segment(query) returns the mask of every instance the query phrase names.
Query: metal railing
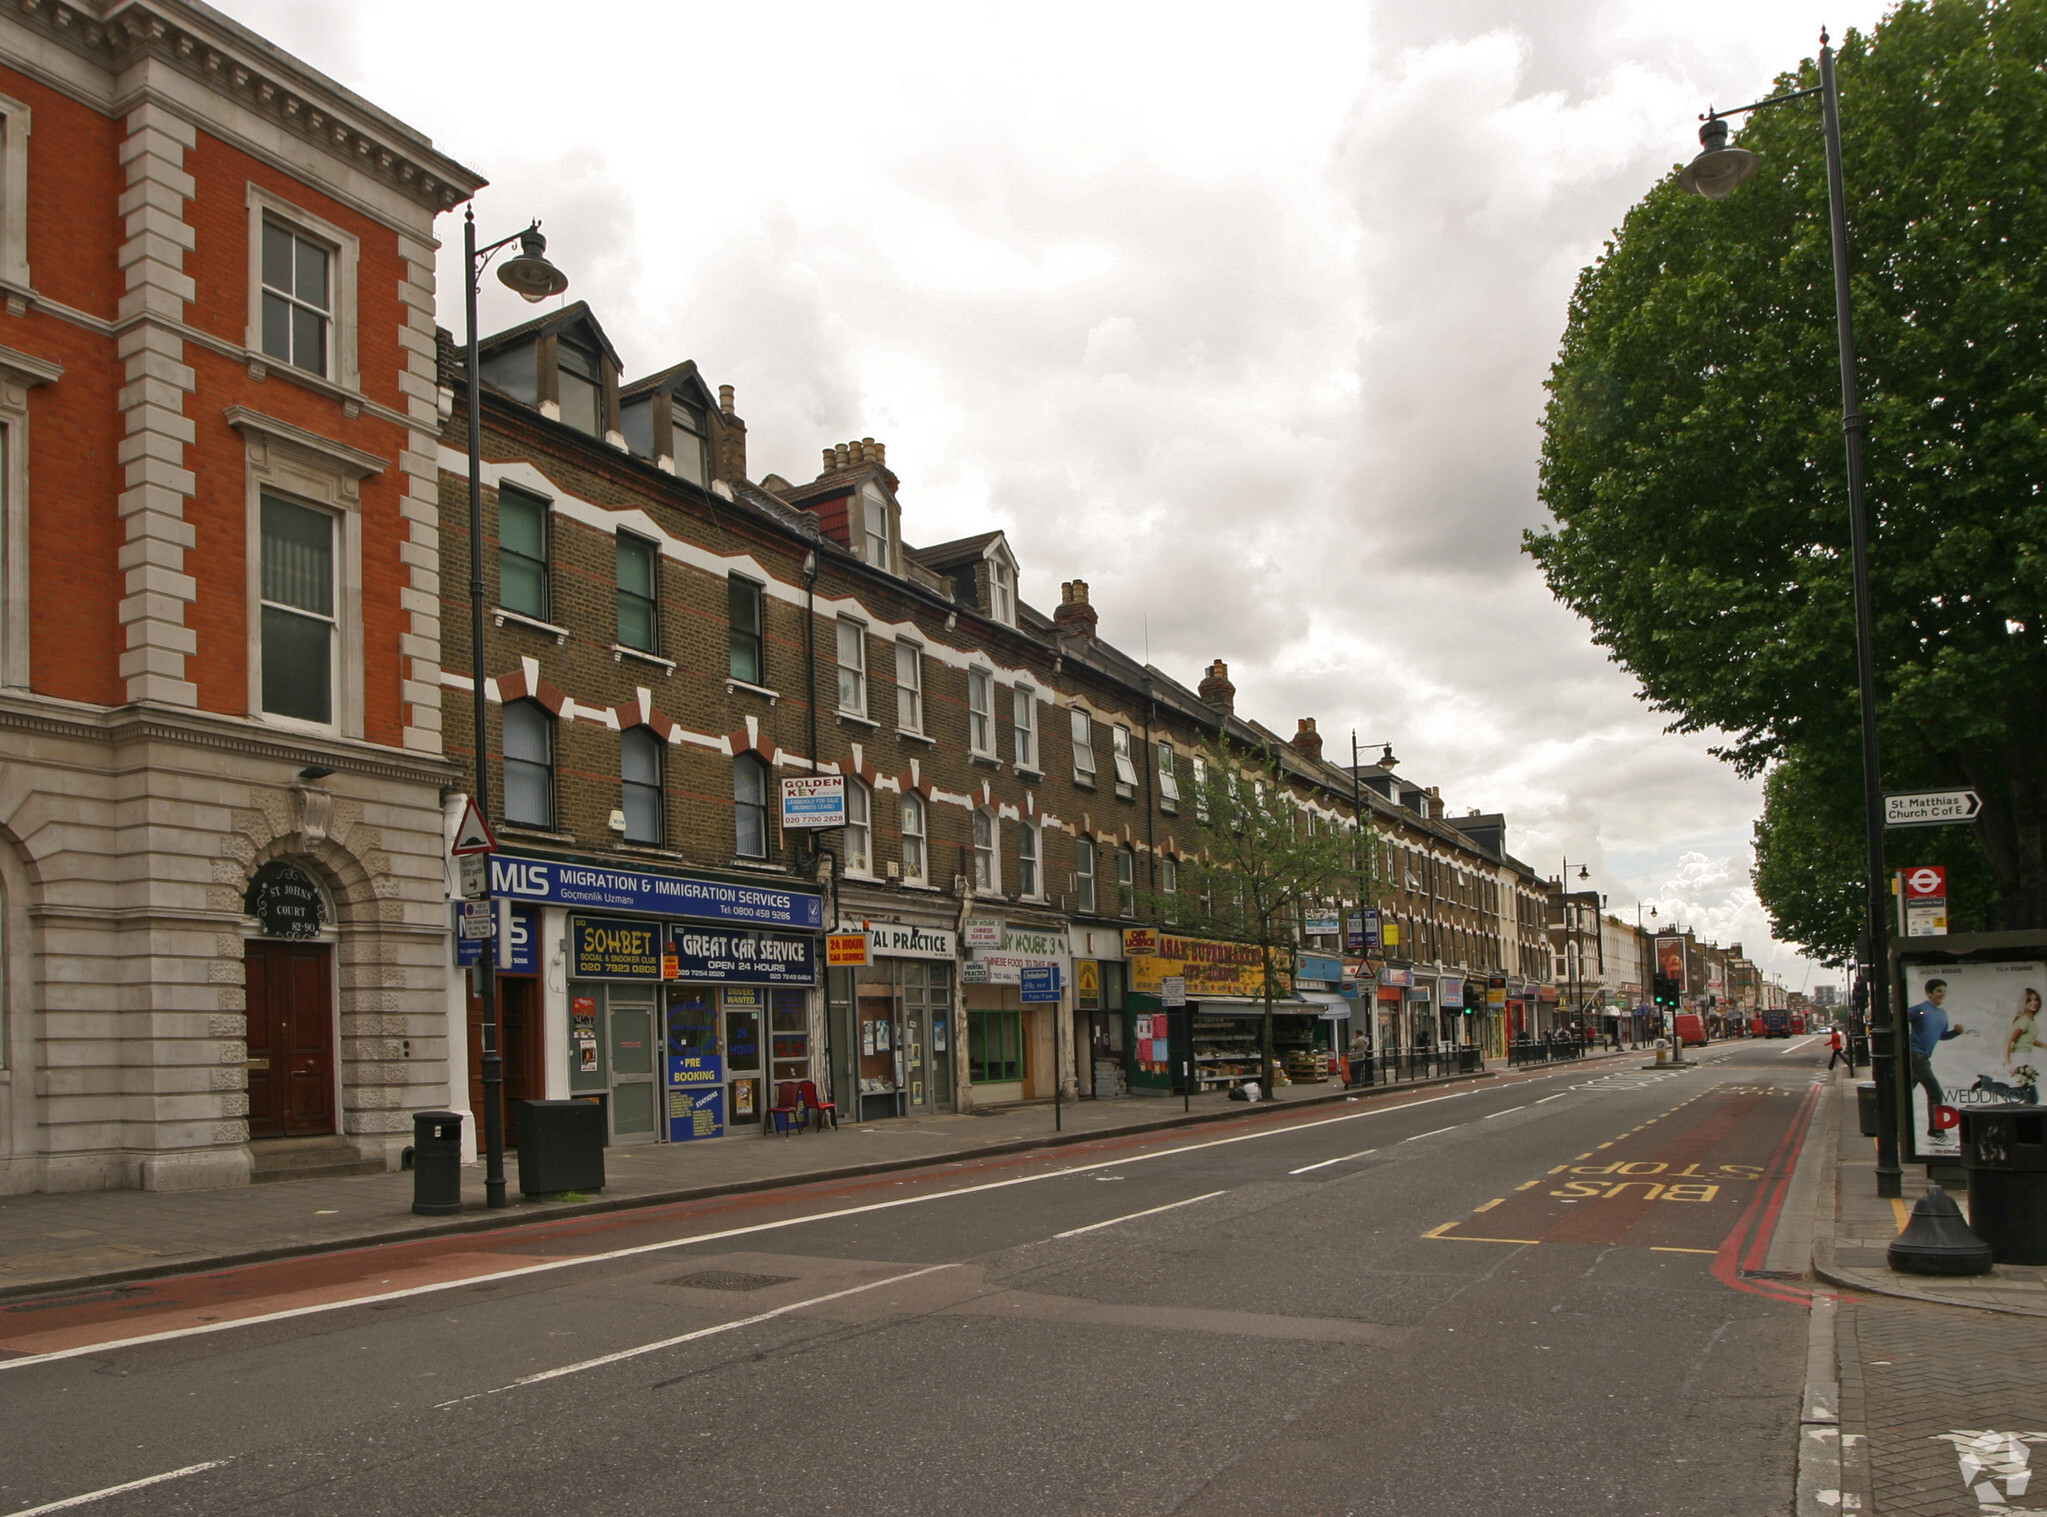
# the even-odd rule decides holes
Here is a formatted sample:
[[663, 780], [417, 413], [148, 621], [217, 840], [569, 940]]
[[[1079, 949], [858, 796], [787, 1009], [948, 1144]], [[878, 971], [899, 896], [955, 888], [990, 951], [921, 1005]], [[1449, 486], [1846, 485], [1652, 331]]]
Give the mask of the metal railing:
[[1512, 1067], [1568, 1061], [1583, 1058], [1590, 1045], [1585, 1041], [1575, 1037], [1516, 1040], [1508, 1045], [1508, 1066]]
[[1410, 1081], [1479, 1073], [1484, 1069], [1482, 1050], [1476, 1046], [1424, 1045], [1405, 1049], [1381, 1049], [1350, 1061], [1352, 1086], [1387, 1085]]

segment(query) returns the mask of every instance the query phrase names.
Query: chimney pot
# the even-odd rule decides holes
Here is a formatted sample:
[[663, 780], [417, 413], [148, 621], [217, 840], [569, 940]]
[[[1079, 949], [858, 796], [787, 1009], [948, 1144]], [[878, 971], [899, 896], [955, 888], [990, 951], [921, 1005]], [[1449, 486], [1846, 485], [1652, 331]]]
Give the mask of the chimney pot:
[[822, 450], [823, 460], [823, 467], [826, 472], [831, 471], [836, 465], [836, 454], [834, 448], [827, 446]]
[[1229, 681], [1226, 662], [1217, 659], [1210, 666], [1206, 676], [1199, 684], [1197, 693], [1204, 703], [1226, 713], [1233, 712], [1236, 687]]
[[1055, 627], [1063, 634], [1084, 641], [1092, 639], [1096, 633], [1098, 615], [1089, 602], [1087, 582], [1079, 579], [1061, 583], [1061, 602], [1054, 612]]
[[722, 415], [730, 417], [734, 414], [734, 387], [730, 384], [721, 384], [718, 388], [720, 410]]
[[876, 464], [885, 466], [885, 445], [870, 440], [870, 453], [873, 460]]
[[1311, 717], [1298, 718], [1297, 732], [1289, 743], [1295, 750], [1312, 759], [1320, 759], [1322, 755], [1322, 740], [1316, 728], [1316, 720]]

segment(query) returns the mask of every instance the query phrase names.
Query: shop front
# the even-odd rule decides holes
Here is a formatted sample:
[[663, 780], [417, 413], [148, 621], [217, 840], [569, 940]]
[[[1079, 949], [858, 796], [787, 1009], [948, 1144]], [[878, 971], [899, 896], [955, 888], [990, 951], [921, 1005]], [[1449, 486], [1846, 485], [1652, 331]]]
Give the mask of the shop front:
[[[1253, 945], [1135, 929], [1125, 934], [1130, 975], [1128, 1000], [1133, 1050], [1131, 1087], [1172, 1090], [1171, 1021], [1163, 997], [1166, 979], [1179, 980], [1187, 1002], [1196, 1091], [1228, 1088], [1257, 1077], [1266, 984], [1262, 951]], [[1327, 1002], [1310, 1002], [1295, 995], [1287, 969], [1276, 965], [1273, 975], [1274, 1053], [1290, 1079], [1322, 1079], [1334, 1024], [1322, 1016]]]
[[[967, 1026], [967, 1082], [972, 1106], [982, 1107], [1024, 1100], [1050, 1099], [1063, 1079], [1073, 1091], [1074, 1045], [1071, 1016], [1073, 973], [1071, 946], [1063, 928], [1007, 917], [970, 916], [965, 923], [965, 960], [961, 967], [963, 1013]], [[1022, 994], [1026, 969], [1052, 969], [1061, 996], [1057, 1002], [1025, 1002]]]
[[829, 977], [828, 1016], [834, 1032], [834, 1088], [851, 1096], [839, 1098], [862, 1122], [956, 1110], [960, 1053], [955, 1002], [957, 937], [951, 926], [868, 918], [841, 921]]
[[493, 893], [522, 903], [511, 912], [538, 911], [534, 985], [543, 1004], [546, 1094], [591, 1099], [605, 1108], [608, 1140], [618, 1145], [689, 1141], [764, 1124], [775, 1082], [815, 1080], [818, 1067], [818, 933], [824, 918], [819, 894], [764, 885], [499, 854], [491, 860]]

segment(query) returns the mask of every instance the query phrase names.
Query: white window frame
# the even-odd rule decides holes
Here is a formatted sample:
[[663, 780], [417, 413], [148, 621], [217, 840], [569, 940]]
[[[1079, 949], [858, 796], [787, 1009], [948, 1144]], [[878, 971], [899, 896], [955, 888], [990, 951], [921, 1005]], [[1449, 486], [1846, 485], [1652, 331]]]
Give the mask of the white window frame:
[[923, 645], [913, 639], [899, 638], [895, 644], [898, 729], [904, 732], [919, 735], [925, 732], [922, 666], [925, 651]]
[[1133, 848], [1126, 846], [1116, 849], [1118, 906], [1117, 915], [1122, 919], [1131, 920], [1137, 917], [1136, 857]]
[[845, 781], [846, 803], [846, 823], [844, 829], [844, 871], [851, 876], [872, 878], [873, 867], [872, 826], [873, 795], [868, 786], [855, 776], [847, 775]]
[[1096, 783], [1097, 769], [1092, 740], [1093, 718], [1084, 707], [1076, 706], [1070, 708], [1070, 730], [1072, 743], [1074, 779], [1091, 787]]
[[971, 665], [967, 670], [970, 750], [975, 756], [995, 758], [994, 676], [990, 669]]
[[[888, 504], [877, 489], [870, 486], [860, 492], [862, 527], [862, 556], [865, 561], [887, 572], [894, 572], [893, 565], [895, 548]], [[880, 558], [875, 557], [876, 540], [880, 544]]]
[[1131, 729], [1120, 724], [1112, 726], [1112, 760], [1118, 794], [1126, 797], [1134, 795], [1138, 780], [1134, 764]]
[[[868, 625], [856, 618], [842, 615], [835, 620], [835, 656], [839, 675], [838, 708], [840, 713], [865, 719], [868, 715], [866, 650]], [[846, 635], [849, 628], [853, 630], [856, 663], [846, 663]], [[856, 703], [849, 705], [846, 698], [848, 674], [852, 675], [852, 687], [857, 697]]]
[[1156, 745], [1159, 791], [1163, 810], [1176, 810], [1181, 797], [1176, 775], [1175, 752], [1169, 740], [1159, 740]]
[[1159, 873], [1160, 917], [1165, 924], [1173, 924], [1178, 922], [1178, 897], [1179, 885], [1177, 860], [1168, 855], [1159, 859]]
[[992, 618], [1007, 625], [1015, 625], [1016, 591], [1016, 577], [1014, 569], [1000, 556], [990, 556], [989, 561], [989, 590], [990, 612]]
[[[247, 711], [254, 720], [283, 728], [359, 738], [364, 735], [364, 675], [361, 479], [383, 471], [383, 460], [238, 406], [229, 408], [225, 418], [243, 434], [245, 442]], [[331, 723], [314, 724], [262, 712], [261, 565], [261, 499], [266, 493], [336, 515], [336, 668]]]
[[1207, 764], [1204, 757], [1198, 753], [1190, 756], [1190, 776], [1194, 791], [1195, 811], [1198, 819], [1205, 821], [1209, 819]]
[[1075, 884], [1075, 911], [1080, 914], [1097, 915], [1098, 898], [1097, 851], [1092, 839], [1076, 837], [1074, 878]]
[[1027, 819], [1019, 823], [1017, 866], [1019, 894], [1026, 899], [1043, 899], [1042, 839], [1037, 825]]
[[59, 380], [64, 370], [58, 364], [0, 347], [0, 596], [4, 596], [4, 608], [0, 608], [0, 686], [27, 688], [31, 681], [30, 643], [32, 631], [29, 514], [30, 388]]
[[1001, 894], [1001, 874], [999, 848], [999, 820], [991, 808], [983, 807], [974, 809], [971, 820], [974, 884], [975, 892], [992, 896]]
[[0, 95], [0, 284], [24, 294], [33, 289], [27, 256], [28, 194], [28, 145], [32, 132], [33, 111], [26, 103]]
[[[251, 183], [246, 187], [249, 284], [248, 321], [244, 341], [246, 361], [272, 374], [297, 380], [316, 388], [330, 388], [360, 397], [361, 385], [358, 350], [358, 272], [361, 242], [353, 234]], [[323, 376], [282, 362], [265, 353], [262, 344], [262, 225], [266, 215], [331, 248], [332, 308], [330, 330], [330, 373]]]
[[1036, 712], [1037, 694], [1035, 688], [1026, 683], [1019, 682], [1013, 688], [1013, 746], [1014, 764], [1020, 770], [1038, 773]]
[[[341, 693], [342, 638], [338, 617], [340, 606], [341, 557], [347, 537], [343, 520], [338, 512], [273, 492], [263, 492], [258, 514], [258, 664], [267, 652], [261, 634], [262, 613], [273, 608], [305, 621], [325, 624], [327, 631], [326, 703], [330, 714], [325, 721], [273, 712], [261, 705], [262, 668], [257, 669], [258, 711], [264, 721], [305, 730], [331, 732], [337, 727]], [[302, 511], [325, 522], [329, 531], [327, 593], [331, 610], [324, 614], [305, 607], [266, 599], [261, 591], [261, 504], [273, 504]]]
[[901, 807], [902, 871], [904, 884], [923, 885], [928, 882], [928, 811], [923, 795], [907, 789], [903, 792]]

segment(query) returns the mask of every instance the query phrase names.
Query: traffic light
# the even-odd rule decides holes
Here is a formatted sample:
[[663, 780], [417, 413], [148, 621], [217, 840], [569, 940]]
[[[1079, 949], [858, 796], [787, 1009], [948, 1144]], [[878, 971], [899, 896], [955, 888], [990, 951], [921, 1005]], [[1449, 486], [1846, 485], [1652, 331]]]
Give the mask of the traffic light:
[[1653, 994], [1654, 1004], [1660, 1008], [1675, 1008], [1679, 1003], [1679, 997], [1675, 980], [1659, 974], [1653, 977]]

